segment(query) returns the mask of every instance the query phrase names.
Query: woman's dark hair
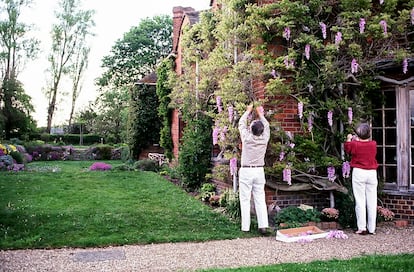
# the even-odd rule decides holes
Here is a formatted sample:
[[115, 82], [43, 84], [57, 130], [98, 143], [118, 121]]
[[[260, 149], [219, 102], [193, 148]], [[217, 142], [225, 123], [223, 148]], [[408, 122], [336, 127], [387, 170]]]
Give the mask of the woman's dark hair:
[[252, 122], [251, 128], [253, 135], [258, 136], [259, 136], [263, 133], [264, 129], [264, 127], [263, 123], [259, 120]]
[[364, 140], [370, 138], [371, 134], [370, 129], [370, 127], [368, 123], [362, 123], [360, 124], [359, 124], [355, 131], [357, 135], [359, 138]]

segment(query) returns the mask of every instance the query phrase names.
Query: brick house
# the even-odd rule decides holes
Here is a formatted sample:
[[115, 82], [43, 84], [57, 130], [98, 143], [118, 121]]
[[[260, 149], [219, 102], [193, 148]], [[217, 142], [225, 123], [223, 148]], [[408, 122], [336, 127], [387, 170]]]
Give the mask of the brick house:
[[[373, 120], [373, 138], [377, 141], [378, 147], [377, 159], [379, 164], [378, 173], [380, 180], [385, 180], [384, 187], [380, 193], [384, 206], [392, 210], [396, 215], [396, 219], [407, 220], [410, 224], [414, 224], [414, 110], [414, 75], [412, 71], [403, 75], [393, 63], [381, 63], [381, 70], [386, 73], [378, 79], [382, 81], [381, 91], [387, 98], [386, 105], [378, 105], [375, 111], [382, 117]], [[278, 190], [266, 186], [266, 198], [268, 205], [275, 202], [282, 208], [287, 206], [305, 204], [313, 206], [319, 209], [329, 206], [329, 191], [308, 190], [303, 192], [293, 192]], [[175, 63], [175, 70], [178, 75], [182, 74], [181, 64], [182, 60], [180, 37], [183, 27], [197, 23], [199, 18], [199, 12], [189, 7], [173, 7], [173, 52], [176, 56]], [[300, 132], [300, 124], [297, 117], [297, 103], [292, 99], [287, 99], [280, 112], [275, 117], [285, 131]], [[178, 111], [174, 111], [172, 122], [172, 134], [174, 146], [173, 154], [177, 159], [183, 124]], [[257, 81], [254, 85], [255, 94], [259, 97], [263, 97], [265, 83]], [[257, 0], [258, 4], [262, 5], [274, 2], [276, 0]], [[211, 0], [210, 5], [213, 10], [219, 8], [215, 0]], [[219, 187], [232, 185], [225, 181], [223, 182], [217, 181]], [[278, 45], [274, 45], [274, 50], [278, 50]]]

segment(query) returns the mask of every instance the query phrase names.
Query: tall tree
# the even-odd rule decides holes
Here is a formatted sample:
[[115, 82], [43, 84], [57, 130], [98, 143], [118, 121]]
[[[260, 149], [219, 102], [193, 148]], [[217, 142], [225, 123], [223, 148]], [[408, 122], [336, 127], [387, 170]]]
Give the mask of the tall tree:
[[94, 24], [93, 18], [94, 10], [84, 10], [80, 9], [80, 4], [79, 0], [60, 0], [60, 9], [56, 13], [56, 18], [58, 19], [58, 23], [53, 25], [52, 30], [52, 45], [51, 52], [48, 59], [50, 63], [50, 70], [51, 82], [46, 91], [46, 96], [48, 100], [47, 130], [50, 131], [52, 121], [57, 105], [57, 98], [59, 90], [59, 85], [63, 76], [69, 73], [73, 67], [71, 63], [76, 56], [77, 52], [82, 52], [77, 50], [81, 47], [79, 45], [83, 43], [89, 35], [91, 35], [90, 31]]
[[[102, 67], [107, 70], [96, 80], [101, 92], [99, 98], [95, 101], [101, 115], [97, 118], [108, 124], [100, 126], [102, 127], [119, 128], [118, 135], [112, 135], [113, 139], [117, 141], [124, 141], [128, 138], [127, 135], [128, 106], [139, 109], [141, 101], [131, 98], [134, 91], [134, 85], [143, 77], [156, 69], [157, 64], [170, 53], [172, 45], [172, 19], [167, 15], [143, 19], [138, 26], [130, 28], [130, 31], [124, 34], [122, 39], [119, 39], [111, 49], [111, 54], [103, 58], [102, 63]], [[137, 120], [137, 118], [145, 124], [145, 116], [132, 117], [130, 116], [129, 120]], [[141, 130], [138, 134], [133, 133], [138, 139], [145, 130]], [[157, 115], [157, 108], [152, 108], [154, 114]], [[148, 114], [143, 111], [139, 111], [143, 114]], [[112, 102], [115, 98], [117, 103]]]
[[6, 139], [11, 138], [11, 131], [16, 131], [18, 136], [29, 128], [33, 126], [34, 122], [30, 116], [30, 111], [34, 110], [31, 104], [30, 97], [25, 94], [21, 84], [17, 79], [18, 73], [24, 67], [25, 62], [35, 57], [38, 47], [39, 41], [33, 38], [28, 37], [30, 26], [19, 21], [22, 9], [30, 5], [32, 1], [26, 0], [2, 0], [0, 3], [0, 11], [4, 19], [0, 21], [0, 56], [2, 83], [0, 97], [0, 133], [4, 131]]
[[91, 48], [87, 46], [82, 42], [78, 49], [76, 50], [75, 59], [73, 64], [70, 69], [69, 73], [72, 83], [72, 90], [71, 94], [72, 98], [71, 103], [71, 108], [68, 125], [71, 126], [74, 113], [75, 107], [76, 102], [82, 89], [82, 85], [81, 82], [83, 74], [88, 65], [88, 60], [90, 49]]

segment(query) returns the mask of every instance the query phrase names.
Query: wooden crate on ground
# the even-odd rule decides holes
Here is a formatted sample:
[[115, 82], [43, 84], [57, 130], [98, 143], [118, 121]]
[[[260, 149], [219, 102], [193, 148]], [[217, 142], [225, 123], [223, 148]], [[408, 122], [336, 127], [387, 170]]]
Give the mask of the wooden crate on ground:
[[305, 227], [293, 228], [278, 230], [276, 234], [276, 240], [286, 242], [291, 242], [304, 241], [316, 239], [321, 238], [325, 238], [328, 234], [329, 233], [322, 230], [315, 226], [307, 226]]

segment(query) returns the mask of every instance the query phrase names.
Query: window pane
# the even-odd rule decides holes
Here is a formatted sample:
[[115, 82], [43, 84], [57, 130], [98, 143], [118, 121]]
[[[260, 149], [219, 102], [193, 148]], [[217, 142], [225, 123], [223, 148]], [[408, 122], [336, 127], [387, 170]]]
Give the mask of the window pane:
[[386, 182], [388, 183], [392, 183], [397, 181], [397, 172], [396, 167], [386, 167]]
[[386, 129], [385, 132], [385, 144], [388, 145], [396, 145], [396, 138], [397, 138], [396, 134], [396, 130], [394, 129]]
[[385, 148], [385, 163], [388, 164], [395, 164], [397, 163], [396, 158], [396, 149], [394, 148]]
[[388, 127], [396, 127], [396, 111], [394, 110], [386, 110], [385, 113], [385, 126]]
[[385, 99], [385, 108], [395, 108], [396, 106], [396, 98], [395, 91], [391, 90], [386, 90], [388, 91], [384, 91]]
[[372, 126], [375, 127], [382, 127], [383, 123], [382, 122], [382, 111], [380, 110], [376, 110], [373, 112], [372, 121]]
[[377, 143], [377, 145], [381, 146], [383, 142], [382, 129], [373, 129], [372, 131], [372, 135], [373, 141], [374, 139]]
[[376, 157], [377, 161], [379, 164], [383, 164], [383, 157], [382, 148], [380, 147], [381, 148], [377, 148], [377, 153]]
[[410, 92], [410, 114], [411, 126], [414, 126], [414, 92], [412, 89]]

